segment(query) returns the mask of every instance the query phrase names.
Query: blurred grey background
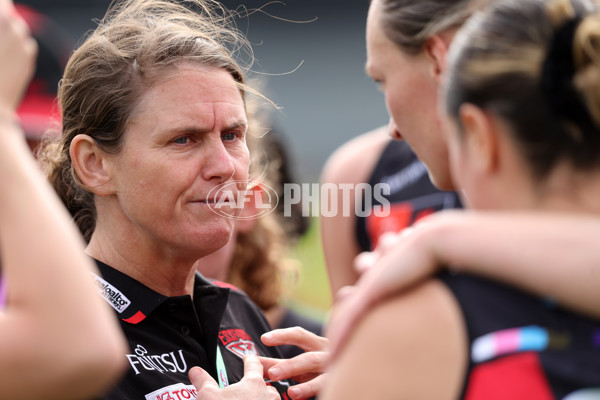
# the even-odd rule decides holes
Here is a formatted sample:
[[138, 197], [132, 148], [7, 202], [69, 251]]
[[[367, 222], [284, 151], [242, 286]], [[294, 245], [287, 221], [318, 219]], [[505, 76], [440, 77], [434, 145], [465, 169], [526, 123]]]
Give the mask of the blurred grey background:
[[[234, 9], [243, 4], [249, 9], [261, 7], [267, 13], [255, 13], [247, 19], [238, 21], [238, 27], [246, 33], [253, 45], [256, 59], [253, 68], [254, 73], [266, 79], [265, 94], [282, 109], [273, 113], [275, 128], [283, 134], [299, 182], [317, 182], [325, 160], [340, 145], [359, 134], [387, 123], [388, 118], [382, 95], [364, 72], [365, 56], [365, 23], [369, 0], [287, 0], [283, 3], [251, 0], [223, 0], [225, 6]], [[55, 21], [76, 44], [84, 34], [95, 26], [93, 19], [101, 19], [111, 0], [15, 0], [45, 14]]]

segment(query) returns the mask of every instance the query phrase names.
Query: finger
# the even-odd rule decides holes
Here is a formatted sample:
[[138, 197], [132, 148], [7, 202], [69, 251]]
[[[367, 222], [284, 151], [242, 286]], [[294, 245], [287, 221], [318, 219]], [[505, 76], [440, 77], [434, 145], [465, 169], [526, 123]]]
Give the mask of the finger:
[[356, 289], [355, 286], [345, 286], [343, 287], [342, 287], [336, 292], [335, 297], [335, 302], [339, 302], [352, 295]]
[[273, 400], [280, 400], [281, 398], [281, 396], [278, 391], [275, 387], [269, 385], [268, 387], [267, 385], [267, 389], [270, 393], [270, 398]]
[[258, 359], [262, 365], [263, 369], [263, 378], [270, 379], [268, 373], [270, 368], [273, 367], [281, 362], [283, 360], [280, 358], [275, 358], [258, 356]]
[[263, 380], [263, 366], [261, 362], [257, 356], [253, 355], [248, 355], [244, 357], [244, 378], [253, 379], [259, 378]]
[[364, 303], [358, 297], [356, 292], [335, 307], [334, 311], [327, 326], [326, 335], [330, 341], [329, 362], [336, 358], [348, 339], [355, 325], [360, 319], [365, 309]]
[[274, 381], [286, 379], [299, 379], [303, 375], [319, 374], [324, 371], [326, 362], [328, 361], [328, 353], [323, 351], [311, 351], [299, 355], [290, 359], [284, 360], [269, 369], [267, 373], [269, 378]]
[[324, 386], [326, 379], [326, 374], [323, 374], [307, 382], [296, 385], [289, 388], [287, 392], [290, 398], [294, 400], [303, 399], [307, 399], [315, 396], [319, 394]]
[[199, 392], [206, 391], [215, 391], [219, 389], [217, 382], [205, 371], [199, 367], [194, 367], [189, 371], [188, 376], [191, 382]]
[[[401, 234], [394, 232], [387, 232], [380, 236], [377, 242], [377, 248], [374, 250], [381, 255], [387, 253], [391, 248], [395, 247]], [[405, 228], [406, 230], [411, 228]]]
[[294, 327], [290, 328], [278, 329], [266, 333], [261, 336], [261, 339], [264, 344], [270, 346], [274, 346], [286, 344], [289, 345], [294, 345], [299, 347], [306, 351], [318, 351], [323, 350], [328, 346], [328, 341], [326, 338], [319, 336], [300, 327]]
[[356, 272], [362, 274], [371, 268], [376, 263], [379, 258], [379, 254], [372, 252], [362, 252], [355, 257], [353, 265]]

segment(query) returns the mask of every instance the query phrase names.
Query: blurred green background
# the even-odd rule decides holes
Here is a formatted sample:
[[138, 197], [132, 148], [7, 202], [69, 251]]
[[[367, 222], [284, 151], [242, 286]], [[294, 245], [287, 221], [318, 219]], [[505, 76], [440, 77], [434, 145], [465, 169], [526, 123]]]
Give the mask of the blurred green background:
[[321, 243], [319, 221], [316, 217], [311, 220], [309, 229], [293, 249], [290, 256], [299, 262], [298, 280], [294, 288], [288, 301], [290, 307], [302, 314], [315, 318], [321, 321], [325, 320], [332, 303], [332, 298]]

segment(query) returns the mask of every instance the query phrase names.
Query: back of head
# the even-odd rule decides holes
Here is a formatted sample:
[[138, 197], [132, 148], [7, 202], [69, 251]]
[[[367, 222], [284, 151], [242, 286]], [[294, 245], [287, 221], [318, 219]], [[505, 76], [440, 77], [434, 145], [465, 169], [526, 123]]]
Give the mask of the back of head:
[[249, 45], [232, 25], [232, 15], [214, 0], [189, 0], [182, 2], [163, 0], [124, 0], [113, 4], [95, 31], [90, 34], [70, 58], [60, 85], [58, 95], [62, 116], [62, 137], [47, 145], [41, 155], [51, 182], [74, 217], [85, 238], [89, 240], [95, 225], [95, 211], [93, 195], [85, 189], [73, 171], [69, 154], [70, 143], [77, 134], [88, 134], [104, 152], [117, 154], [122, 146], [125, 129], [134, 112], [143, 93], [163, 78], [167, 73], [182, 63], [190, 63], [202, 67], [226, 69], [240, 86], [240, 91], [245, 94], [244, 71], [232, 56], [245, 49], [251, 52]]
[[429, 37], [447, 30], [460, 27], [478, 7], [485, 3], [489, 0], [371, 0], [379, 1], [382, 7], [382, 26], [389, 39], [409, 54], [418, 54], [422, 49], [424, 44]]
[[559, 162], [567, 162], [577, 169], [583, 171], [598, 167], [600, 160], [600, 17], [590, 0], [499, 0], [486, 10], [473, 17], [457, 36], [451, 50], [445, 95], [446, 109], [451, 116], [457, 117], [462, 103], [470, 103], [494, 113], [507, 123], [523, 157], [530, 164], [533, 177], [544, 179]]

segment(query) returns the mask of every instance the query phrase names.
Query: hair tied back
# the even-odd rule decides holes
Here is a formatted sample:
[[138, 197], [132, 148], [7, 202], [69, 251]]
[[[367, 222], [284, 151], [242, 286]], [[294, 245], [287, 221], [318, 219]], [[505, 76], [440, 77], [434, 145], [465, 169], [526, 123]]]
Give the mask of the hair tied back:
[[581, 17], [577, 16], [568, 20], [556, 30], [552, 39], [542, 68], [541, 81], [541, 90], [552, 111], [558, 118], [567, 120], [578, 127], [584, 132], [594, 128], [594, 124], [591, 119], [587, 109], [576, 90], [573, 82], [576, 70], [573, 47], [577, 29], [582, 21]]

